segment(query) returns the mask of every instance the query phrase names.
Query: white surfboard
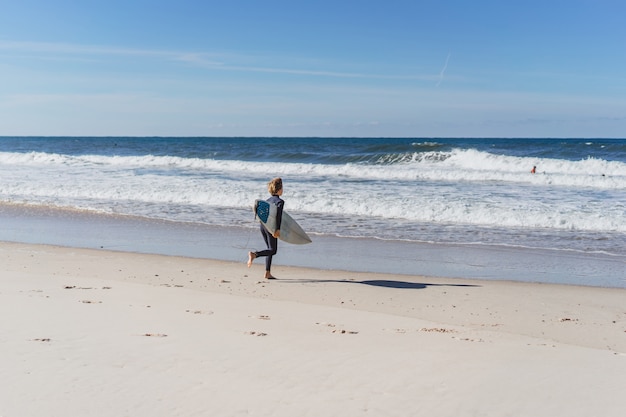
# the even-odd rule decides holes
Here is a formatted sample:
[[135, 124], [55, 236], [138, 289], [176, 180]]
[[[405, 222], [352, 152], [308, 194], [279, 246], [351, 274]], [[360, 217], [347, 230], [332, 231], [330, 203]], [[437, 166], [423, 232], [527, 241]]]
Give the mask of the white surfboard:
[[[292, 244], [305, 244], [313, 242], [310, 238], [292, 217], [283, 210], [279, 239]], [[273, 234], [276, 229], [276, 217], [277, 209], [276, 205], [263, 200], [255, 200], [254, 210], [255, 212], [255, 219], [262, 223], [267, 230]]]

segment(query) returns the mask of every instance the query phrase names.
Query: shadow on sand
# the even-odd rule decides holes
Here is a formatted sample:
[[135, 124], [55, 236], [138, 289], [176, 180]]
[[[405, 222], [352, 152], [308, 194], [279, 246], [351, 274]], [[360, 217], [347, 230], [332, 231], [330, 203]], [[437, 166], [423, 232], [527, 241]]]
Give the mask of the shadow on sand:
[[350, 280], [313, 280], [291, 279], [282, 279], [279, 281], [286, 283], [341, 283], [358, 284], [379, 287], [401, 289], [424, 289], [428, 287], [480, 287], [480, 285], [462, 284], [439, 284], [390, 280], [366, 280], [362, 281]]

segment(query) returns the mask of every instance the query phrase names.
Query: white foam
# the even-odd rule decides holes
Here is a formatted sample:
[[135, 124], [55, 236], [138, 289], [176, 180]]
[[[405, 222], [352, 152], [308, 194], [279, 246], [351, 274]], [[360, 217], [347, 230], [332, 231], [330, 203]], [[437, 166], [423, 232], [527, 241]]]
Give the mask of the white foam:
[[[590, 158], [578, 161], [502, 156], [471, 150], [454, 150], [450, 152], [416, 153], [399, 162], [374, 165], [358, 164], [331, 165], [321, 164], [253, 162], [160, 156], [75, 156], [41, 153], [0, 153], [0, 200], [19, 201], [68, 206], [168, 218], [169, 214], [186, 210], [188, 219], [201, 219], [204, 208], [247, 208], [255, 198], [263, 197], [267, 179], [279, 175], [284, 177], [289, 210], [330, 215], [375, 217], [390, 222], [398, 220], [431, 223], [574, 230], [626, 232], [626, 164]], [[537, 166], [538, 174], [529, 173], [533, 165]]]

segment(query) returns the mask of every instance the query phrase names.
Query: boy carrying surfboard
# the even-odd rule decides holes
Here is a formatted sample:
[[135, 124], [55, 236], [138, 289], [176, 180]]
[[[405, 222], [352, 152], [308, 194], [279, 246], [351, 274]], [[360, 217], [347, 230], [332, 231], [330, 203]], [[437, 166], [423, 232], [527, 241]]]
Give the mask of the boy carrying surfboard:
[[255, 259], [259, 257], [266, 257], [265, 264], [266, 264], [265, 279], [276, 279], [271, 273], [271, 268], [273, 256], [276, 255], [278, 247], [278, 239], [280, 236], [280, 229], [282, 221], [284, 202], [281, 198], [283, 191], [282, 178], [273, 178], [268, 184], [268, 191], [271, 197], [266, 200], [269, 204], [273, 204], [276, 208], [275, 219], [275, 229], [273, 233], [267, 230], [266, 226], [262, 222], [260, 226], [260, 230], [263, 238], [268, 248], [261, 251], [249, 252], [247, 266], [250, 267]]

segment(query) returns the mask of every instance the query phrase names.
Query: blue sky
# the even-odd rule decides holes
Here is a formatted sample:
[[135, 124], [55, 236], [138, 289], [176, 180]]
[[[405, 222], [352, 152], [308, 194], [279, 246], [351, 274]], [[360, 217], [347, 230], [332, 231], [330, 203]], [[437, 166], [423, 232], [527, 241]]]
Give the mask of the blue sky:
[[432, 1], [381, 0], [239, 1], [169, 1], [9, 0], [0, 3], [0, 136], [14, 135], [163, 136], [287, 136], [448, 137], [626, 137], [626, 3], [620, 0]]

